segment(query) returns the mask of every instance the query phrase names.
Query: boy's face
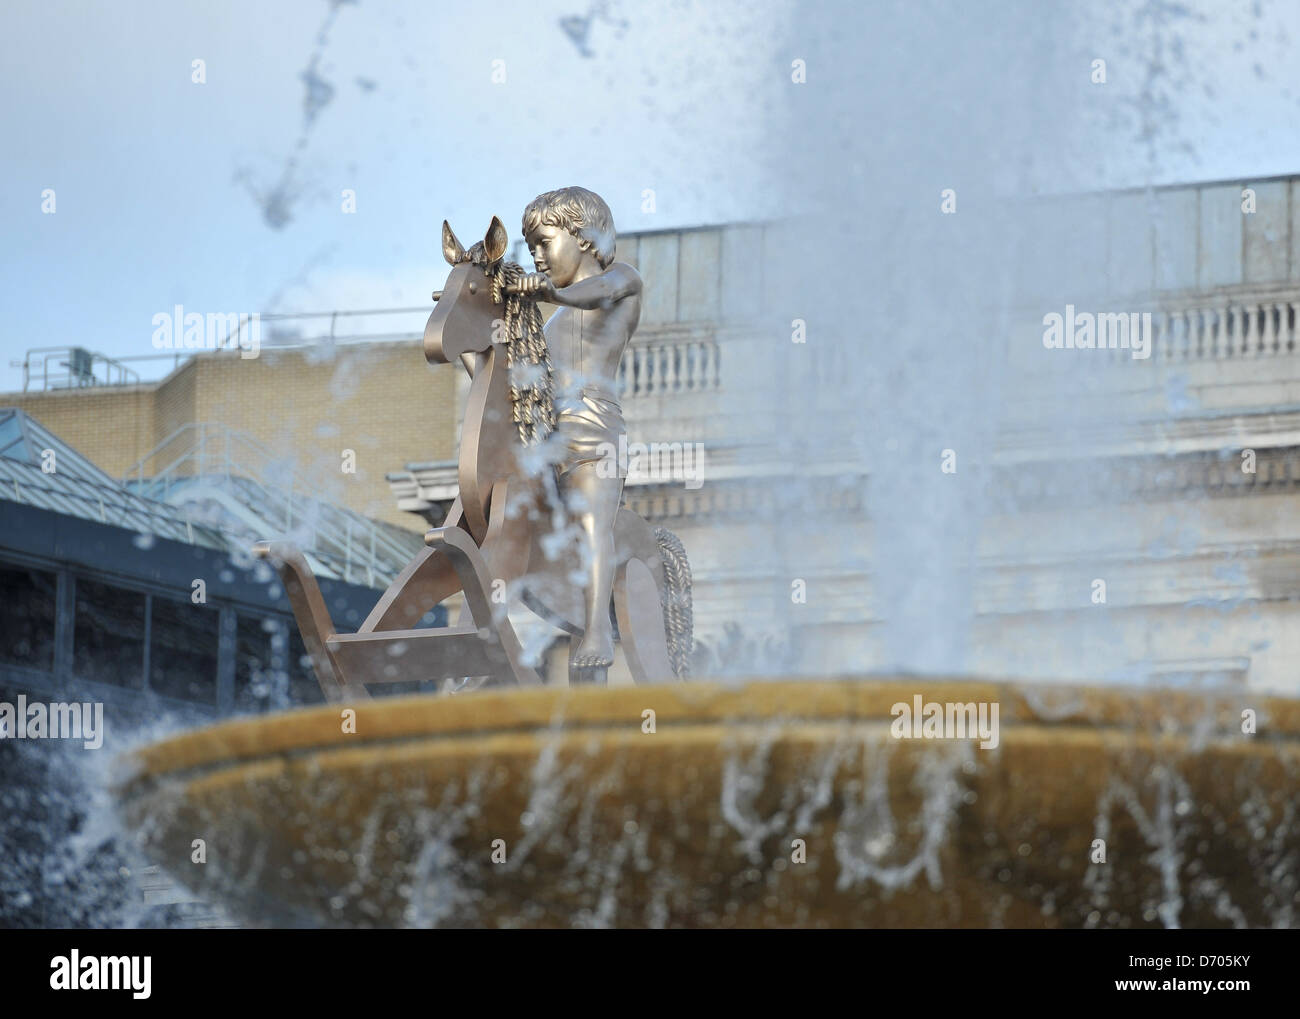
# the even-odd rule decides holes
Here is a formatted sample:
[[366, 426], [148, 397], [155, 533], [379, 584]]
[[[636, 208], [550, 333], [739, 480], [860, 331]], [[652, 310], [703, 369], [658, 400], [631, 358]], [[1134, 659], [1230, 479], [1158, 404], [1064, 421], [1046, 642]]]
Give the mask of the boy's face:
[[526, 238], [538, 271], [548, 275], [556, 287], [565, 287], [573, 282], [585, 254], [577, 238], [563, 228], [543, 225]]

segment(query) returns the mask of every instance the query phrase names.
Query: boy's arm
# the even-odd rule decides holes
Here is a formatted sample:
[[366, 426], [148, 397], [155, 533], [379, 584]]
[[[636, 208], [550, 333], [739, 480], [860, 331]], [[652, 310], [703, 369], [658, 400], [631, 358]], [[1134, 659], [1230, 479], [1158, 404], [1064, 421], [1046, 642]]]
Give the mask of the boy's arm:
[[641, 280], [635, 270], [623, 263], [615, 263], [603, 273], [581, 280], [566, 287], [555, 290], [553, 302], [584, 310], [608, 307], [619, 300], [641, 291]]
[[605, 308], [628, 296], [640, 293], [643, 283], [633, 268], [623, 263], [614, 263], [605, 271], [562, 288], [555, 288], [546, 276], [536, 273], [529, 274], [519, 281], [520, 292], [535, 294], [539, 300], [585, 310]]

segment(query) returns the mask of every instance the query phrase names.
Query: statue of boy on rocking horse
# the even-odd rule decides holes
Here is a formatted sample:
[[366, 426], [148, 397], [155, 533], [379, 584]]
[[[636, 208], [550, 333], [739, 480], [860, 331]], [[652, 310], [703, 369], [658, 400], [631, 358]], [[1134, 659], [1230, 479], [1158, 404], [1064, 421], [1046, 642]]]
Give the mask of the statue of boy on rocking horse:
[[[691, 579], [683, 546], [671, 531], [652, 527], [622, 504], [623, 480], [616, 468], [616, 451], [625, 428], [618, 400], [619, 363], [640, 317], [642, 282], [634, 267], [614, 260], [615, 232], [608, 205], [592, 191], [574, 186], [540, 195], [524, 210], [523, 231], [538, 270], [530, 274], [504, 259], [508, 236], [495, 216], [485, 237], [466, 251], [444, 221], [443, 254], [452, 268], [424, 332], [424, 353], [432, 364], [462, 362], [471, 377], [458, 464], [459, 494], [442, 526], [427, 533], [426, 546], [389, 588], [356, 634], [336, 634], [302, 554], [282, 543], [259, 542], [257, 552], [277, 564], [327, 698], [366, 697], [365, 684], [425, 679], [541, 682], [526, 663], [502, 602], [489, 596], [501, 581], [531, 609], [571, 634], [569, 683], [603, 683], [614, 660], [615, 625], [630, 670], [637, 683], [685, 677], [692, 646]], [[457, 626], [410, 629], [429, 609], [459, 590], [466, 596]], [[543, 329], [539, 301], [560, 305]]]

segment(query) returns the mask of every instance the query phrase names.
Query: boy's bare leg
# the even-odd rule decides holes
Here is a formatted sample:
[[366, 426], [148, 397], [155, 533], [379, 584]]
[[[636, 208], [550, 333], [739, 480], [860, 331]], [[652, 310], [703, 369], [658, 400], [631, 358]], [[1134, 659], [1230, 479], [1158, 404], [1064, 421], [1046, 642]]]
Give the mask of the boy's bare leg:
[[600, 477], [595, 463], [585, 463], [576, 467], [565, 476], [566, 500], [580, 529], [587, 556], [587, 580], [585, 594], [586, 619], [583, 637], [570, 654], [570, 682], [604, 682], [606, 671], [613, 661], [613, 637], [609, 611], [615, 567], [614, 521], [620, 505], [623, 481], [620, 476]]

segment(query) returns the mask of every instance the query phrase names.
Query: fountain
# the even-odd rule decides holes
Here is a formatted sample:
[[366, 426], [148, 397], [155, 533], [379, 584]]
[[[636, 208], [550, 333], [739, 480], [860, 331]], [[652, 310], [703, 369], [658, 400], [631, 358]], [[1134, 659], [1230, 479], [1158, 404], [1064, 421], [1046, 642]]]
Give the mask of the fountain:
[[[1048, 495], [1096, 507], [1055, 532], [994, 475], [1003, 431], [1031, 436], [1007, 472], [1033, 460], [1080, 463], [1097, 420], [1152, 432], [1151, 416], [1130, 422], [1097, 396], [1116, 362], [1044, 355], [1038, 337], [1013, 345], [1012, 313], [1105, 303], [1133, 282], [1107, 264], [1078, 270], [1068, 239], [1091, 237], [1111, 213], [1075, 195], [1068, 210], [1045, 211], [1040, 194], [1089, 191], [1090, 173], [1118, 147], [1080, 127], [1079, 108], [1111, 97], [1086, 81], [1093, 50], [1066, 54], [1048, 40], [1092, 38], [1032, 3], [1016, 3], [1002, 19], [956, 4], [932, 24], [909, 19], [907, 6], [835, 4], [823, 24], [774, 33], [809, 72], [773, 119], [773, 192], [800, 217], [773, 250], [755, 254], [764, 333], [754, 356], [731, 359], [720, 409], [779, 467], [770, 510], [752, 512], [745, 534], [781, 585], [849, 573], [866, 577], [862, 616], [843, 626], [810, 600], [803, 615], [751, 605], [758, 632], [789, 653], [757, 665], [757, 675], [615, 687], [539, 685], [517, 667], [508, 630], [482, 599], [456, 640], [505, 648], [493, 668], [521, 684], [448, 696], [365, 700], [224, 723], [138, 749], [117, 786], [122, 812], [149, 852], [185, 883], [254, 923], [314, 926], [1292, 927], [1300, 901], [1300, 830], [1292, 791], [1300, 774], [1300, 702], [1236, 685], [1144, 686], [1100, 653], [1133, 637], [1086, 595], [1095, 572], [1018, 628], [998, 600], [1012, 584], [979, 586], [979, 547], [1069, 550], [1067, 565], [1116, 562], [1106, 529], [1122, 490], [1109, 479], [1063, 468], [1043, 485]], [[924, 704], [998, 707], [996, 740], [895, 725], [918, 696]], [[500, 505], [476, 477], [465, 525], [497, 577], [485, 507]], [[644, 625], [643, 678], [667, 678], [665, 637]], [[866, 464], [825, 501], [826, 475], [805, 469], [810, 462]], [[644, 534], [637, 552], [641, 597], [664, 582]], [[334, 633], [304, 611], [323, 672]], [[397, 664], [379, 657], [351, 674], [354, 693]], [[1189, 612], [1178, 633], [1187, 647], [1210, 642]], [[471, 567], [433, 584], [485, 588]], [[841, 501], [867, 507], [868, 524], [840, 516]], [[432, 653], [424, 660], [454, 678], [454, 663]], [[863, 95], [873, 97], [870, 126], [859, 131]]]
[[[357, 703], [352, 725], [335, 705], [232, 721], [163, 741], [136, 752], [118, 790], [127, 822], [175, 876], [254, 923], [302, 925], [1052, 927], [1290, 924], [1300, 839], [1292, 793], [1300, 765], [1300, 703], [1279, 699], [1253, 700], [1259, 732], [1243, 733], [1241, 698], [1159, 690], [1113, 690], [866, 677], [818, 682], [687, 683], [630, 688], [483, 690], [450, 698], [404, 697]], [[927, 701], [999, 704], [1000, 742], [988, 750], [969, 740], [900, 739], [891, 735], [892, 709], [921, 693]], [[192, 863], [192, 842], [206, 840], [206, 863]]]
[[[530, 443], [504, 369], [522, 355], [491, 339], [501, 302], [535, 284], [503, 261], [505, 230], [497, 220], [470, 252], [444, 227], [444, 250], [454, 269], [425, 330], [425, 354], [434, 362], [471, 361], [473, 421], [463, 429], [457, 503], [355, 634], [337, 634], [303, 557], [287, 543], [261, 543], [256, 551], [277, 567], [329, 704], [186, 732], [132, 753], [116, 788], [123, 815], [147, 852], [198, 894], [257, 924], [385, 926], [1156, 926], [1290, 923], [1300, 838], [1290, 793], [1300, 768], [1300, 703], [1221, 686], [1198, 690], [985, 682], [949, 673], [683, 681], [690, 636], [690, 574], [679, 542], [624, 509], [604, 521], [615, 552], [609, 587], [621, 653], [637, 687], [604, 687], [606, 662], [571, 651], [568, 687], [545, 687], [492, 591], [497, 580], [529, 607], [578, 636], [591, 624], [581, 597], [588, 558], [558, 505], [545, 440], [558, 436], [561, 458], [574, 448], [561, 414]], [[468, 693], [371, 699], [371, 688], [433, 678]], [[458, 591], [465, 604], [455, 625], [412, 630], [412, 622]], [[505, 314], [506, 330], [522, 347], [538, 343], [521, 297]]]

